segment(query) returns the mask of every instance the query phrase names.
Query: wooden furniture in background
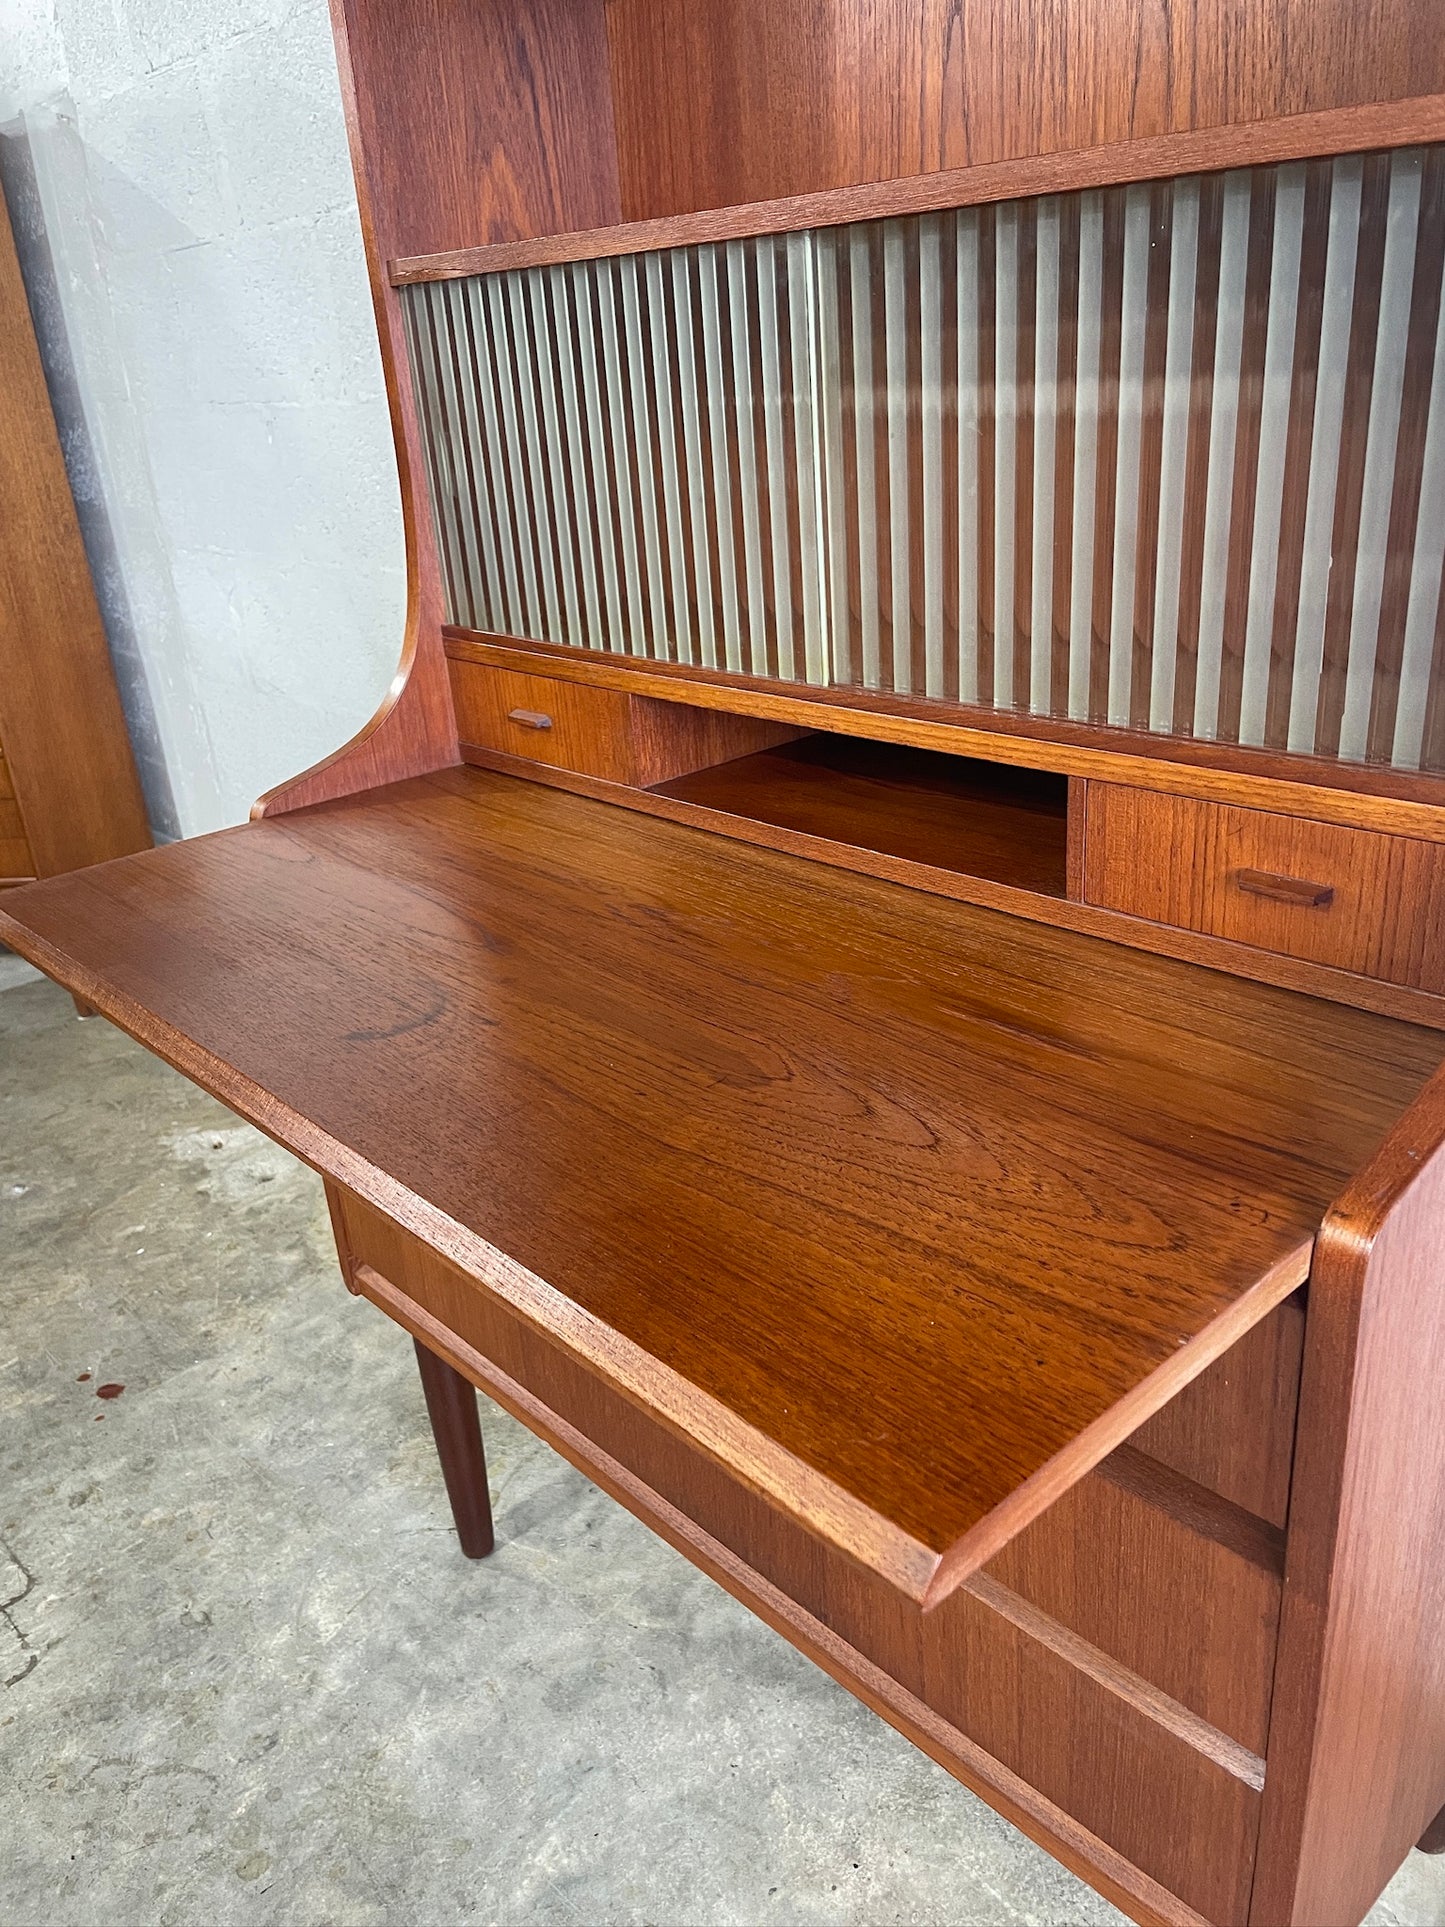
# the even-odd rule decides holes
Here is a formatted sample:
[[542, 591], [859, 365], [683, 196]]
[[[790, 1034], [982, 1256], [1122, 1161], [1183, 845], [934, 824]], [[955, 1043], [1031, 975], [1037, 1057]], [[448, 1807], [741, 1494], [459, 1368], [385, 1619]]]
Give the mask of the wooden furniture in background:
[[1134, 5], [644, 4], [644, 0], [336, 0], [337, 41], [402, 479], [411, 593], [401, 675], [360, 738], [257, 804], [251, 825], [12, 893], [0, 928], [25, 954], [324, 1174], [346, 1283], [413, 1335], [464, 1551], [492, 1543], [472, 1385], [484, 1389], [959, 1777], [1142, 1923], [1354, 1924], [1445, 1805], [1445, 1438], [1437, 1395], [1445, 1343], [1445, 793], [1439, 568], [1445, 529], [1445, 21], [1422, 0], [1364, 14], [1293, 0], [1168, 20]]
[[98, 862], [150, 846], [149, 827], [42, 370], [8, 217], [0, 199], [0, 478], [0, 887]]

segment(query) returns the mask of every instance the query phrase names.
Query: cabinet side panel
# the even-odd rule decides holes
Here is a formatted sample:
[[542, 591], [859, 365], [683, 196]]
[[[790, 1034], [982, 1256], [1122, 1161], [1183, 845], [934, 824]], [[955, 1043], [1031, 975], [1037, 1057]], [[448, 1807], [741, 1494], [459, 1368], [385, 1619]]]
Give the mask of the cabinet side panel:
[[1445, 1432], [1440, 1397], [1445, 1368], [1445, 1084], [1438, 1075], [1379, 1155], [1325, 1222], [1312, 1270], [1279, 1658], [1269, 1747], [1259, 1865], [1250, 1918], [1264, 1926], [1359, 1921], [1445, 1800], [1445, 1648], [1438, 1633], [1445, 1614]]

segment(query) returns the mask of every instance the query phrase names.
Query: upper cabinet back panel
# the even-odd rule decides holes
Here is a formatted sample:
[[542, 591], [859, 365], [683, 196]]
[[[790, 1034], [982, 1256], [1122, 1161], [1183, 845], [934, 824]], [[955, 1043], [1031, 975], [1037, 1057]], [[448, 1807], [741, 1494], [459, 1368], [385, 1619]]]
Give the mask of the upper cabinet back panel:
[[620, 218], [603, 0], [336, 0], [344, 82], [350, 92], [380, 258], [608, 225]]
[[1252, 7], [1229, 0], [951, 0], [606, 0], [623, 218], [642, 219], [944, 169], [1445, 90], [1445, 12], [1435, 0], [1268, 0]]

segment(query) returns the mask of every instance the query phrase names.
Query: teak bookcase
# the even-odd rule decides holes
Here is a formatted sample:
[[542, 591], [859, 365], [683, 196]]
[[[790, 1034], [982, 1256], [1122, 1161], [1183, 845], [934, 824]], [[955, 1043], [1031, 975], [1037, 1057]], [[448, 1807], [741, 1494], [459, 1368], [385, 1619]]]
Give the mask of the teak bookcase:
[[248, 826], [12, 893], [5, 939], [324, 1174], [346, 1283], [413, 1334], [464, 1551], [493, 1542], [473, 1385], [495, 1398], [1019, 1826], [1143, 1923], [1356, 1923], [1445, 1805], [1445, 1275], [1445, 303], [1445, 19], [1426, 0], [1153, 10], [1085, 1], [336, 0], [336, 35], [407, 517], [410, 605], [401, 672], [361, 737], [259, 802]]

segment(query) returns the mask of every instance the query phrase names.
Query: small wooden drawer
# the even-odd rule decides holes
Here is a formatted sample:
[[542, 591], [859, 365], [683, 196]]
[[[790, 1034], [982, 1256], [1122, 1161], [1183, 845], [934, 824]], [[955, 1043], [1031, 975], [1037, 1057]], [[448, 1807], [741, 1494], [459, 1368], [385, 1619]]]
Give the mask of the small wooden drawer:
[[461, 742], [620, 783], [634, 781], [631, 697], [615, 690], [476, 664], [455, 662], [450, 666]]
[[1087, 787], [1083, 896], [1091, 904], [1437, 994], [1445, 990], [1445, 845], [1191, 798], [1092, 782]]
[[628, 786], [646, 788], [792, 740], [804, 732], [792, 726], [647, 697], [559, 677], [455, 658], [449, 664], [462, 751], [494, 752]]

